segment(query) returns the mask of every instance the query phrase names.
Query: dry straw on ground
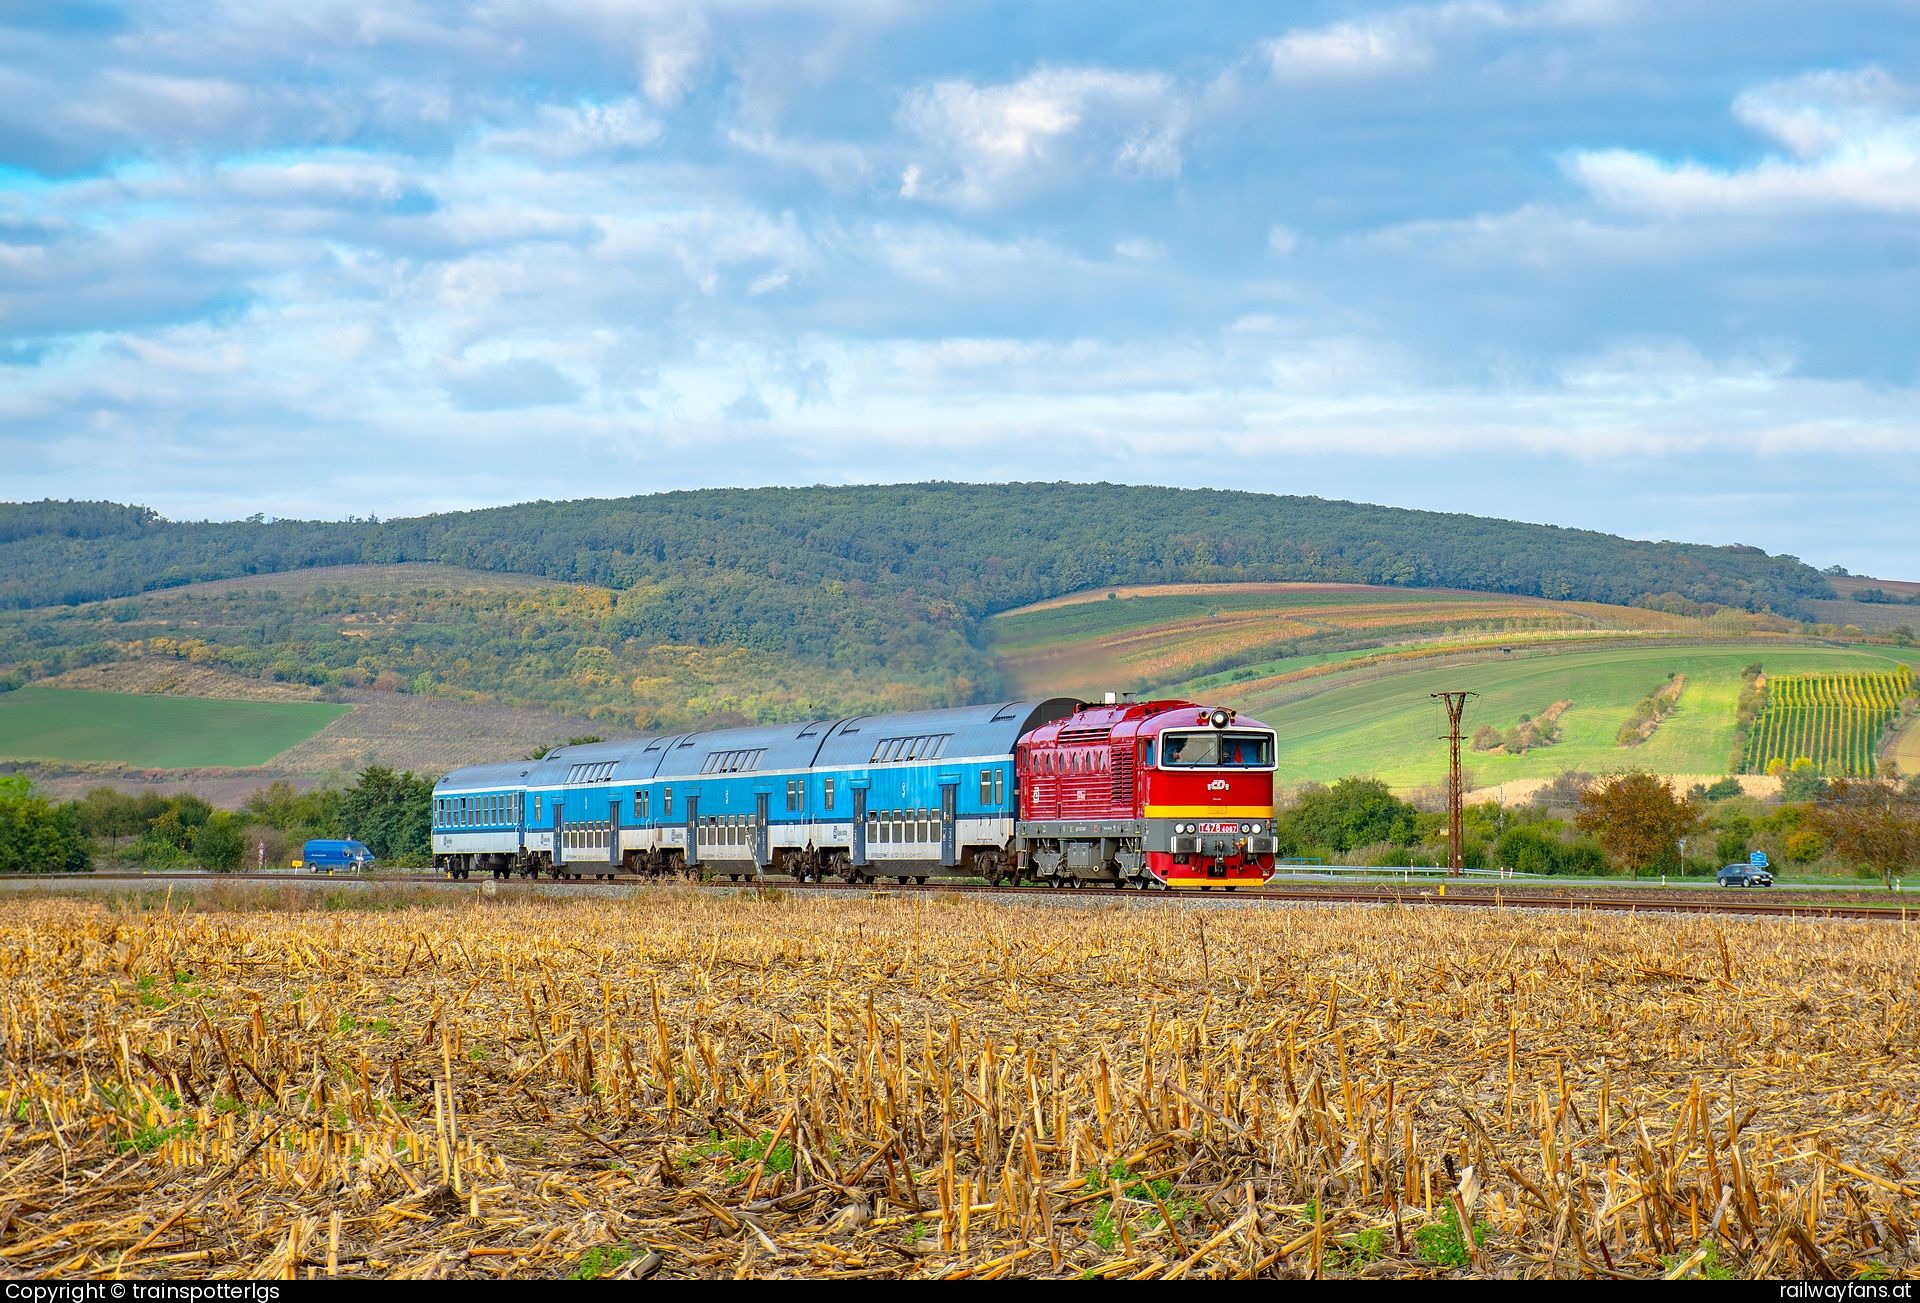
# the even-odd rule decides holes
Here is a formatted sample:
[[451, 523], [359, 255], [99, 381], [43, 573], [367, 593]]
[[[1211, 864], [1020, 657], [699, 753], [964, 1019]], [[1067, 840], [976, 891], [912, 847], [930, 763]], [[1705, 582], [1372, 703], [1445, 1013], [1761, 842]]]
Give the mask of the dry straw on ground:
[[11, 898], [0, 925], [5, 1073], [0, 1139], [0, 1269], [32, 1276], [802, 1276], [825, 1277], [1601, 1276], [1910, 1274], [1919, 1248], [1913, 944], [1902, 925], [1367, 909], [1202, 909], [1132, 902], [1015, 907], [948, 897], [797, 899], [660, 890], [620, 902], [466, 898], [385, 911], [303, 908], [294, 896], [92, 902]]

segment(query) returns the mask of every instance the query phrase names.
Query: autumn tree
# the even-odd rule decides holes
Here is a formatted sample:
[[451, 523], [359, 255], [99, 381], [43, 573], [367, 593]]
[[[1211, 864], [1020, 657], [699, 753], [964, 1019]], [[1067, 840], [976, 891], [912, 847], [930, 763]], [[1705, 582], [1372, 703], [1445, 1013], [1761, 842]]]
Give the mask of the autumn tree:
[[1625, 865], [1634, 877], [1674, 852], [1679, 838], [1693, 831], [1699, 822], [1699, 812], [1676, 796], [1667, 780], [1634, 770], [1597, 782], [1580, 795], [1574, 823], [1581, 831], [1598, 836], [1609, 857]]
[[1802, 826], [1820, 834], [1839, 857], [1856, 865], [1874, 868], [1890, 889], [1894, 875], [1920, 862], [1920, 792], [1879, 782], [1838, 778], [1829, 782], [1804, 819]]

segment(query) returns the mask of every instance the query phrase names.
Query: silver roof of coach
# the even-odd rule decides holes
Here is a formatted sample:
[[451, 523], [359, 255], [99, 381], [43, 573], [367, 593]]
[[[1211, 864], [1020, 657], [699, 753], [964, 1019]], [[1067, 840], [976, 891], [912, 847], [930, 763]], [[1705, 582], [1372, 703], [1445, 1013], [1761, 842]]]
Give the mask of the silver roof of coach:
[[1070, 697], [827, 720], [563, 746], [539, 760], [469, 767], [453, 771], [440, 781], [435, 791], [500, 786], [552, 787], [603, 783], [626, 783], [820, 767], [840, 770], [874, 765], [884, 743], [907, 739], [938, 739], [937, 743], [904, 744], [898, 750], [919, 760], [1010, 754], [1020, 736], [1041, 725], [1070, 715], [1079, 703]]

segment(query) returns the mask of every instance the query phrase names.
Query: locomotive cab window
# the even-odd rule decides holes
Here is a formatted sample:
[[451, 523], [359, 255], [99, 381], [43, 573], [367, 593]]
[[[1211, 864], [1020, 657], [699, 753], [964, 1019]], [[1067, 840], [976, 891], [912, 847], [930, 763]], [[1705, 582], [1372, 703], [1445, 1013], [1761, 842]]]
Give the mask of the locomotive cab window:
[[1273, 767], [1274, 741], [1272, 734], [1234, 731], [1173, 733], [1163, 735], [1163, 767], [1206, 767], [1269, 768]]

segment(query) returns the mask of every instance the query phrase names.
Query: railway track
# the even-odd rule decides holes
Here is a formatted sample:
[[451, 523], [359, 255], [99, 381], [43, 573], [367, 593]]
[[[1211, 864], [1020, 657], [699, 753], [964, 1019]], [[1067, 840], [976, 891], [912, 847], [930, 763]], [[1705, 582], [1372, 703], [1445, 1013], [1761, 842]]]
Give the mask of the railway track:
[[[1188, 889], [1151, 892], [1115, 892], [1114, 899], [1168, 900], [1177, 898], [1210, 901], [1394, 905], [1404, 907], [1504, 908], [1717, 914], [1803, 918], [1906, 920], [1905, 906], [1811, 902], [1760, 898], [1744, 893], [1732, 898], [1702, 893], [1697, 899], [1673, 895], [1547, 893], [1514, 891], [1477, 884], [1437, 884], [1433, 887], [1365, 886], [1242, 889], [1231, 894]], [[219, 875], [107, 873], [43, 875], [0, 875], [0, 885], [140, 885], [152, 888], [249, 883], [319, 887], [327, 884], [429, 885], [478, 891], [490, 878], [452, 880], [436, 875], [383, 875], [361, 876], [245, 872]], [[943, 892], [997, 895], [1032, 895], [1063, 899], [1100, 899], [1107, 891], [1103, 887], [993, 886], [978, 883], [808, 882], [781, 880], [766, 884], [782, 891], [868, 894], [875, 893]], [[584, 888], [647, 885], [650, 880], [624, 876], [610, 879], [520, 880], [520, 886]], [[722, 887], [752, 884], [715, 883]]]

